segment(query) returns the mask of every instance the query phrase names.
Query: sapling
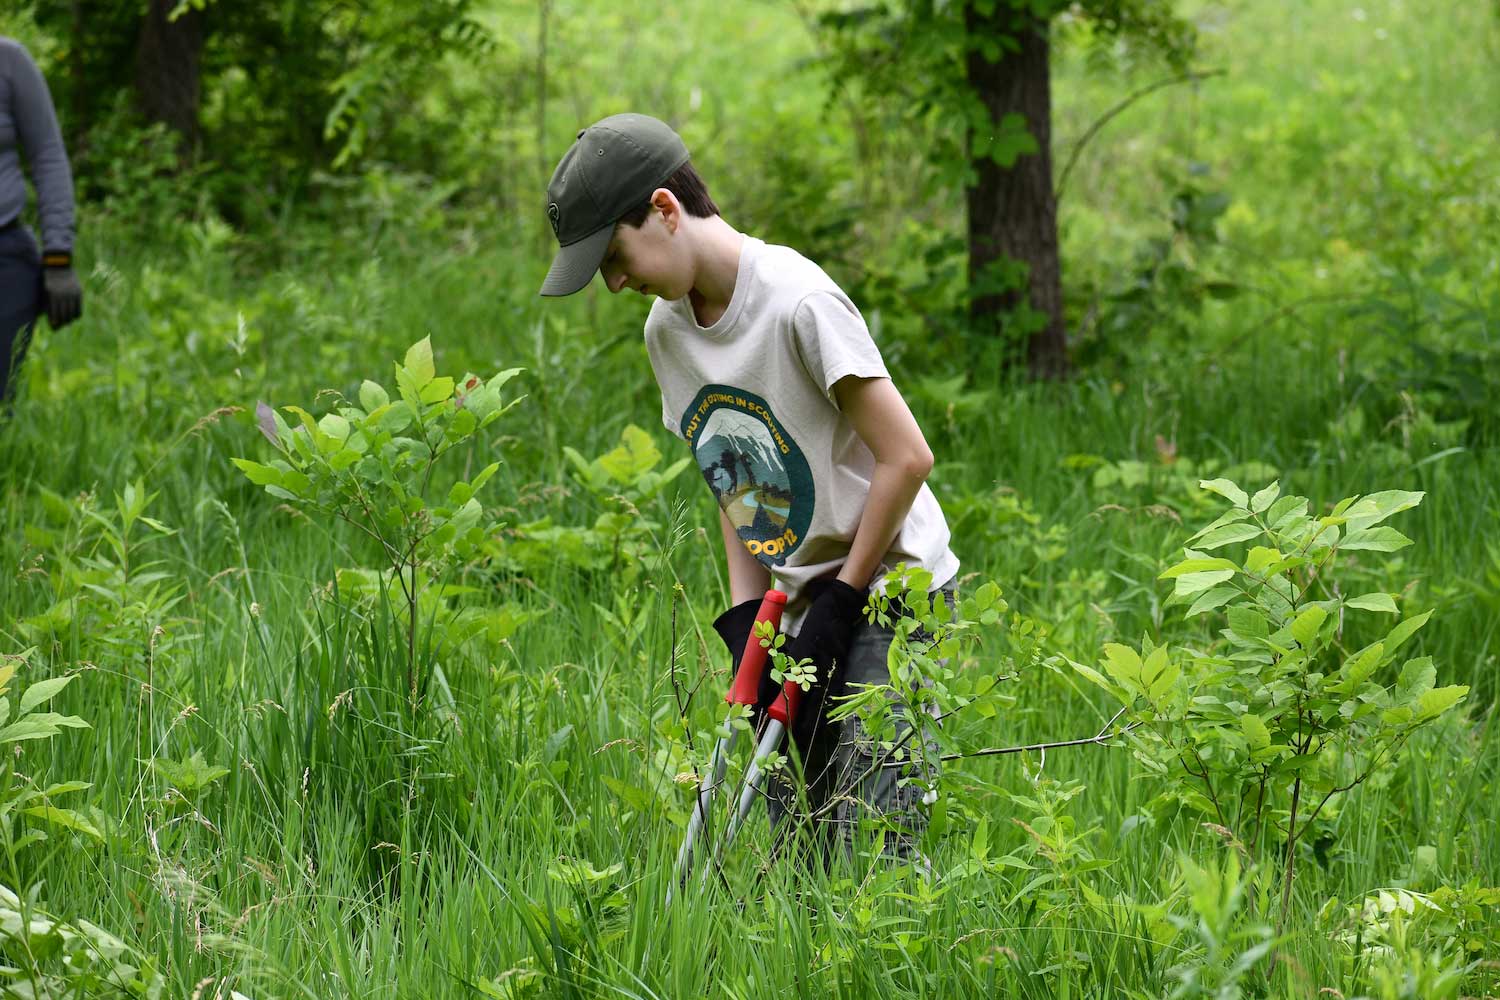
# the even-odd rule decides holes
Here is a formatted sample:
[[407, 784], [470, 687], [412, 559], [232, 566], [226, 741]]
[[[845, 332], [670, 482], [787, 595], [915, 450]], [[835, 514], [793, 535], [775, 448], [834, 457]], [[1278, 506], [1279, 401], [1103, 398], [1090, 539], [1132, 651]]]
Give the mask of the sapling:
[[[1130, 737], [1135, 756], [1147, 769], [1174, 782], [1172, 795], [1256, 853], [1269, 825], [1279, 830], [1282, 878], [1277, 937], [1287, 919], [1299, 845], [1334, 798], [1356, 787], [1394, 760], [1413, 734], [1456, 706], [1468, 693], [1464, 685], [1438, 687], [1431, 658], [1398, 656], [1433, 612], [1405, 616], [1374, 641], [1350, 648], [1349, 616], [1398, 615], [1397, 595], [1378, 591], [1351, 595], [1350, 583], [1359, 576], [1350, 554], [1394, 552], [1413, 543], [1384, 521], [1421, 503], [1422, 492], [1389, 491], [1347, 498], [1319, 517], [1304, 496], [1282, 496], [1277, 482], [1251, 495], [1226, 479], [1202, 482], [1201, 487], [1229, 502], [1228, 511], [1190, 537], [1182, 559], [1160, 575], [1173, 582], [1173, 601], [1189, 605], [1185, 616], [1222, 615], [1223, 627], [1201, 648], [1169, 648], [1144, 639], [1140, 648], [1106, 643], [1102, 671], [1074, 662], [1073, 669], [1120, 700], [1135, 728]], [[1229, 559], [1223, 553], [1241, 545], [1244, 554]]]
[[521, 369], [508, 369], [486, 379], [468, 373], [459, 379], [436, 375], [429, 337], [412, 346], [393, 370], [398, 398], [392, 399], [386, 387], [369, 379], [360, 384], [357, 403], [334, 391], [335, 407], [318, 419], [299, 405], [281, 407], [299, 421], [294, 426], [265, 402], [256, 406], [258, 426], [279, 455], [267, 464], [235, 457], [234, 464], [272, 495], [308, 511], [333, 516], [350, 523], [376, 543], [385, 560], [377, 575], [382, 596], [393, 601], [405, 631], [406, 685], [412, 706], [418, 702], [424, 681], [418, 669], [418, 639], [431, 594], [442, 595], [442, 575], [457, 562], [473, 557], [499, 526], [487, 516], [476, 495], [500, 466], [492, 461], [474, 477], [453, 482], [441, 499], [433, 499], [435, 469], [442, 458], [495, 422], [521, 400], [502, 401], [502, 389]]

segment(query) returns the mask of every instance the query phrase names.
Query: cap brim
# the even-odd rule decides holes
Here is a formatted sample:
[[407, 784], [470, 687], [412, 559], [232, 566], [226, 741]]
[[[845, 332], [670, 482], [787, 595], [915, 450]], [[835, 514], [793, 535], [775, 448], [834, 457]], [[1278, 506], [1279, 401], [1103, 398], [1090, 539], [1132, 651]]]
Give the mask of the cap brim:
[[611, 224], [573, 243], [560, 248], [540, 289], [540, 294], [544, 296], [564, 296], [573, 294], [587, 286], [603, 261], [615, 227]]

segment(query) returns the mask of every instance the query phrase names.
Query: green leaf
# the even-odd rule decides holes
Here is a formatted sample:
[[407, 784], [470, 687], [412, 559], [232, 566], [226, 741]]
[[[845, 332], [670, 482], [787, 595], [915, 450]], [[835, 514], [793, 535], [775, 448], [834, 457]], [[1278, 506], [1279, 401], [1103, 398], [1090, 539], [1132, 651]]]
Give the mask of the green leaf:
[[104, 838], [103, 834], [86, 818], [76, 811], [47, 804], [20, 810], [24, 814], [42, 819], [54, 825], [86, 834], [101, 842]]
[[310, 432], [316, 429], [317, 423], [310, 413], [301, 407], [294, 405], [287, 405], [281, 408], [297, 416], [305, 428]]
[[1345, 661], [1340, 670], [1340, 680], [1336, 686], [1338, 690], [1353, 693], [1372, 675], [1382, 660], [1385, 648], [1383, 642], [1376, 642]]
[[89, 728], [87, 723], [76, 717], [66, 717], [51, 713], [38, 713], [24, 716], [0, 731], [0, 743], [15, 742], [33, 739], [49, 738], [57, 734], [61, 728]]
[[1212, 480], [1201, 480], [1199, 484], [1201, 488], [1217, 494], [1229, 500], [1238, 508], [1246, 508], [1249, 501], [1247, 493], [1228, 479], [1219, 478]]
[[1382, 712], [1381, 719], [1385, 724], [1393, 726], [1401, 726], [1411, 721], [1415, 713], [1413, 707], [1409, 705], [1396, 705]]
[[1218, 608], [1240, 595], [1240, 591], [1233, 587], [1219, 587], [1201, 594], [1188, 610], [1184, 617], [1191, 618]]
[[460, 481], [455, 483], [450, 489], [448, 496], [448, 505], [455, 508], [461, 506], [469, 500], [474, 494], [474, 489], [471, 484]]
[[20, 699], [17, 711], [18, 716], [24, 716], [38, 705], [48, 701], [72, 681], [74, 675], [67, 675], [40, 681], [28, 687]]
[[471, 482], [472, 489], [476, 493], [483, 487], [499, 468], [501, 463], [495, 461], [478, 473]]
[[1228, 624], [1231, 631], [1242, 638], [1264, 638], [1270, 635], [1269, 623], [1265, 615], [1257, 609], [1249, 606], [1238, 606], [1228, 610], [1227, 615]]
[[1208, 525], [1201, 529], [1190, 538], [1190, 542], [1202, 537], [1225, 525], [1236, 523], [1248, 519], [1251, 515], [1249, 511], [1244, 509], [1231, 508]]
[[1086, 679], [1124, 701], [1128, 702], [1131, 700], [1128, 694], [1112, 683], [1105, 677], [1093, 668], [1069, 659], [1068, 662], [1074, 670]]
[[1399, 613], [1392, 594], [1376, 592], [1349, 599], [1345, 602], [1348, 607], [1379, 612]]
[[335, 413], [328, 413], [318, 423], [318, 429], [332, 439], [342, 444], [349, 436], [351, 429], [347, 419]]
[[1404, 620], [1395, 626], [1387, 635], [1384, 640], [1385, 651], [1387, 656], [1392, 655], [1416, 632], [1424, 626], [1432, 614], [1430, 610], [1418, 616]]
[[68, 781], [53, 784], [42, 791], [43, 796], [49, 798], [56, 795], [67, 794], [73, 792], [86, 790], [92, 787], [92, 783], [80, 781]]
[[1411, 539], [1391, 527], [1377, 527], [1352, 532], [1343, 539], [1340, 548], [1344, 550], [1364, 550], [1382, 552], [1392, 552], [1413, 544]]
[[1173, 579], [1188, 573], [1228, 570], [1233, 571], [1237, 568], [1236, 564], [1227, 559], [1219, 558], [1191, 558], [1178, 563], [1159, 575], [1158, 579]]
[[1116, 643], [1105, 643], [1104, 650], [1106, 659], [1105, 668], [1109, 675], [1132, 692], [1142, 691], [1142, 662], [1138, 653], [1130, 647]]
[[497, 392], [507, 383], [517, 375], [526, 369], [518, 367], [504, 370], [492, 376], [486, 384], [487, 389]]
[[1268, 748], [1271, 744], [1271, 737], [1269, 731], [1264, 722], [1258, 715], [1247, 713], [1240, 716], [1241, 730], [1245, 737], [1247, 744], [1252, 752]]
[[259, 486], [276, 485], [281, 482], [282, 473], [273, 467], [240, 458], [232, 458], [231, 462], [243, 472], [252, 483]]
[[630, 424], [621, 433], [621, 444], [598, 459], [599, 466], [614, 480], [622, 484], [629, 484], [659, 463], [662, 457], [659, 448], [649, 434], [636, 425]]
[[1345, 513], [1351, 528], [1356, 530], [1369, 528], [1385, 520], [1395, 514], [1418, 506], [1424, 499], [1426, 493], [1394, 490], [1367, 495], [1348, 507]]
[[1447, 711], [1468, 695], [1469, 687], [1464, 685], [1452, 685], [1427, 691], [1418, 698], [1415, 707], [1416, 713], [1414, 721], [1423, 722], [1433, 719]]
[[420, 394], [422, 386], [408, 369], [399, 364], [394, 366], [396, 383], [402, 400], [414, 415], [419, 412], [421, 407]]
[[1262, 530], [1258, 525], [1251, 523], [1236, 523], [1219, 528], [1205, 536], [1195, 544], [1201, 549], [1210, 550], [1230, 544], [1249, 540], [1262, 535]]
[[1305, 498], [1294, 496], [1283, 496], [1271, 505], [1265, 516], [1266, 523], [1274, 530], [1279, 530], [1285, 523], [1297, 518], [1306, 516], [1308, 509], [1308, 503]]
[[1407, 661], [1403, 666], [1392, 697], [1396, 705], [1409, 704], [1433, 689], [1436, 681], [1436, 672], [1431, 657], [1419, 657]]
[[1142, 686], [1148, 699], [1154, 702], [1159, 700], [1168, 693], [1181, 674], [1180, 667], [1170, 660], [1167, 647], [1161, 646], [1152, 651], [1145, 660], [1141, 670]]
[[1251, 547], [1245, 565], [1246, 572], [1258, 574], [1282, 561], [1283, 557], [1278, 549], [1261, 546]]
[[1176, 578], [1174, 592], [1179, 596], [1185, 597], [1206, 590], [1219, 584], [1227, 582], [1235, 576], [1237, 571], [1233, 569], [1216, 570], [1187, 573]]
[[362, 407], [369, 413], [389, 404], [390, 400], [387, 390], [380, 384], [371, 380], [363, 380], [359, 390], [359, 397]]
[[462, 535], [476, 525], [483, 511], [477, 499], [471, 498], [454, 514], [449, 523], [454, 529], [457, 534]]
[[423, 386], [419, 394], [420, 401], [424, 404], [431, 404], [447, 400], [452, 397], [454, 388], [454, 380], [450, 377], [445, 376], [432, 379]]
[[335, 472], [342, 472], [360, 461], [360, 454], [351, 450], [345, 449], [334, 453], [329, 460], [329, 467]]
[[434, 377], [435, 371], [430, 337], [426, 337], [410, 347], [406, 353], [403, 366], [415, 381], [418, 391], [426, 386]]
[[1310, 648], [1315, 641], [1318, 633], [1327, 618], [1327, 611], [1320, 606], [1313, 605], [1304, 609], [1291, 624], [1291, 632], [1294, 639], [1305, 649]]
[[413, 408], [403, 399], [372, 412], [366, 423], [377, 433], [398, 434], [409, 426], [413, 418]]
[[1278, 497], [1280, 492], [1278, 480], [1273, 482], [1255, 494], [1252, 498], [1250, 504], [1250, 510], [1254, 513], [1259, 514], [1266, 510]]
[[150, 768], [181, 792], [191, 797], [229, 774], [229, 769], [219, 765], [209, 765], [200, 750], [196, 750], [186, 759], [180, 762], [167, 758], [153, 758], [149, 763]]

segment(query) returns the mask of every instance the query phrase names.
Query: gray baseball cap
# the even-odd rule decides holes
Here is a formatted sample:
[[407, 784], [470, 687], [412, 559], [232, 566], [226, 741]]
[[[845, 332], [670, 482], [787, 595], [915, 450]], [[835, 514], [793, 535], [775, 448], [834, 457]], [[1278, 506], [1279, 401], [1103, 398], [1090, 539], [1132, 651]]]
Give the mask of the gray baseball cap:
[[639, 206], [690, 158], [682, 139], [665, 123], [646, 115], [627, 113], [608, 117], [580, 131], [574, 144], [561, 159], [547, 188], [547, 213], [560, 247], [539, 292], [544, 296], [566, 296], [585, 288], [601, 265], [618, 219]]

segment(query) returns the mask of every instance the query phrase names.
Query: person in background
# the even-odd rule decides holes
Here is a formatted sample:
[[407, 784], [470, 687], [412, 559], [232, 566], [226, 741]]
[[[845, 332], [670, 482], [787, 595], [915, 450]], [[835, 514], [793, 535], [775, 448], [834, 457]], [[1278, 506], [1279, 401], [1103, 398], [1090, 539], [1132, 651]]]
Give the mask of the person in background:
[[[79, 318], [82, 312], [82, 286], [72, 266], [75, 209], [71, 170], [47, 83], [27, 49], [15, 40], [0, 35], [0, 403], [9, 399], [15, 374], [24, 357], [37, 316], [45, 311], [54, 330]], [[28, 174], [37, 192], [42, 243], [39, 251], [37, 240], [20, 218], [27, 203], [26, 178]], [[28, 169], [23, 174], [22, 152]]]

